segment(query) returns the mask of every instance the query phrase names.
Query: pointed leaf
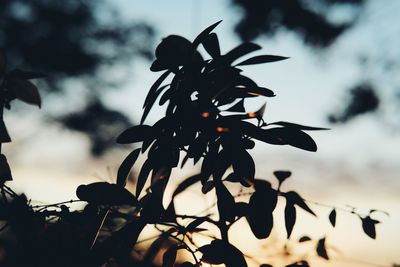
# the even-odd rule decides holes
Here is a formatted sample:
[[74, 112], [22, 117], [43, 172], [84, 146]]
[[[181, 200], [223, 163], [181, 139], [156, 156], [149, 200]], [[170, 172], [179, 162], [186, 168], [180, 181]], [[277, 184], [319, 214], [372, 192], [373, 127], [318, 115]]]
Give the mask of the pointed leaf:
[[0, 143], [4, 143], [11, 142], [11, 139], [8, 132], [5, 124], [3, 120], [1, 118], [0, 123]]
[[199, 44], [203, 42], [206, 37], [223, 21], [221, 20], [209, 26], [205, 29], [197, 36], [193, 42], [193, 45], [195, 49]]
[[258, 64], [274, 62], [288, 59], [288, 57], [279, 56], [271, 55], [262, 55], [258, 56], [252, 57], [243, 61], [235, 65], [238, 66], [247, 65]]
[[285, 218], [285, 225], [287, 233], [287, 238], [289, 239], [294, 227], [296, 220], [296, 210], [294, 206], [294, 204], [287, 200], [284, 212]]
[[318, 256], [319, 256], [327, 260], [329, 260], [329, 257], [327, 253], [325, 245], [325, 240], [326, 242], [325, 238], [323, 238], [319, 240], [317, 246], [316, 251]]
[[244, 99], [242, 99], [234, 105], [225, 111], [234, 112], [245, 112], [244, 103]]
[[258, 45], [250, 42], [245, 42], [236, 47], [227, 53], [224, 57], [226, 59], [227, 63], [231, 63], [242, 56], [243, 56], [254, 51], [261, 49], [262, 48]]
[[11, 169], [10, 168], [6, 158], [5, 155], [1, 154], [0, 155], [0, 185], [2, 186], [7, 181], [11, 181], [12, 179]]
[[154, 166], [150, 158], [148, 158], [144, 163], [141, 168], [138, 178], [136, 186], [136, 196], [139, 197], [142, 190], [147, 180], [150, 173]]
[[380, 221], [375, 220], [370, 217], [371, 216], [367, 216], [363, 218], [361, 218], [362, 222], [362, 226], [363, 230], [370, 238], [375, 239], [376, 239], [376, 224], [380, 223]]
[[218, 210], [219, 214], [221, 220], [232, 222], [234, 221], [236, 215], [235, 208], [235, 203], [236, 205], [234, 198], [225, 186], [221, 183], [216, 185], [217, 203]]
[[149, 140], [153, 140], [155, 136], [155, 132], [152, 126], [146, 125], [138, 125], [129, 128], [124, 131], [119, 135], [117, 139], [117, 143], [122, 144], [127, 144]]
[[202, 175], [201, 174], [198, 174], [191, 176], [182, 181], [177, 187], [174, 192], [172, 197], [174, 197], [179, 194], [185, 190], [190, 186], [200, 181], [202, 177]]
[[335, 227], [336, 223], [336, 209], [334, 209], [330, 212], [329, 216], [329, 220], [332, 226]]
[[315, 216], [317, 215], [308, 207], [303, 198], [296, 192], [295, 191], [291, 191], [284, 194], [284, 195], [288, 201], [298, 206], [304, 210]]
[[202, 217], [195, 219], [195, 220], [188, 224], [188, 226], [186, 228], [187, 232], [191, 232], [193, 231], [199, 226], [206, 221], [207, 221], [208, 217]]
[[124, 187], [126, 184], [126, 180], [132, 167], [136, 161], [140, 153], [141, 148], [138, 148], [130, 153], [124, 160], [121, 164], [118, 170], [117, 177], [117, 184]]
[[168, 76], [171, 72], [169, 70], [167, 71], [166, 71], [161, 75], [160, 76], [156, 81], [151, 87], [147, 95], [143, 105], [143, 108], [147, 106], [148, 105], [150, 100], [162, 83]]
[[214, 33], [210, 33], [204, 40], [202, 43], [205, 49], [210, 55], [211, 57], [215, 58], [219, 56], [220, 56], [220, 48], [218, 38], [216, 34]]
[[268, 125], [278, 125], [288, 127], [293, 127], [302, 130], [331, 130], [328, 128], [314, 127], [310, 126], [306, 126], [298, 124], [287, 122], [282, 121], [278, 121], [278, 122], [269, 123]]
[[253, 95], [269, 97], [274, 97], [275, 95], [273, 91], [267, 88], [264, 87], [260, 87], [259, 86], [255, 87], [247, 88], [249, 93], [249, 94]]

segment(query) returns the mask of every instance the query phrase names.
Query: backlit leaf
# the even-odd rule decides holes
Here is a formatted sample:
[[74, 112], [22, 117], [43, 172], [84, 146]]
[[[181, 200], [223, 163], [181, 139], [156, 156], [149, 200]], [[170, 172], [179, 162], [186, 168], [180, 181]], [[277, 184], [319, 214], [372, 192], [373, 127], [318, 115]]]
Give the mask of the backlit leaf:
[[301, 243], [302, 242], [306, 242], [311, 240], [311, 238], [307, 236], [303, 236], [297, 241]]
[[250, 42], [246, 42], [239, 45], [227, 53], [224, 57], [226, 59], [227, 63], [231, 63], [242, 56], [260, 49], [262, 48], [258, 45]]
[[234, 246], [222, 240], [215, 239], [210, 244], [199, 247], [199, 251], [204, 254], [202, 256], [202, 261], [212, 264], [224, 264], [230, 267], [247, 267], [247, 264], [241, 251]]
[[325, 244], [326, 239], [324, 238], [323, 238], [319, 240], [317, 246], [316, 251], [318, 256], [319, 256], [327, 260], [329, 260], [329, 256], [328, 256]]
[[138, 202], [134, 195], [124, 188], [118, 185], [105, 182], [96, 182], [86, 185], [81, 185], [77, 188], [76, 193], [77, 197], [81, 200], [86, 201], [93, 204], [102, 205], [132, 205], [134, 206], [138, 204]]
[[117, 184], [121, 186], [125, 186], [126, 184], [126, 180], [132, 167], [136, 161], [140, 153], [141, 148], [138, 148], [130, 153], [124, 160], [121, 164], [118, 170], [117, 177]]
[[5, 124], [3, 120], [1, 118], [0, 123], [0, 143], [4, 143], [11, 142], [11, 139], [8, 132]]
[[216, 34], [214, 33], [210, 33], [203, 41], [202, 43], [206, 51], [214, 58], [220, 56], [220, 48], [218, 38]]
[[236, 112], [245, 112], [244, 103], [244, 99], [242, 99], [234, 105], [225, 111]]
[[129, 128], [122, 132], [117, 138], [117, 143], [122, 144], [128, 144], [137, 142], [141, 142], [146, 140], [150, 140], [154, 139], [154, 130], [151, 126], [147, 125], [138, 125]]
[[11, 169], [10, 168], [6, 158], [5, 155], [1, 154], [0, 155], [0, 185], [2, 185], [7, 181], [11, 181], [12, 179]]
[[269, 123], [268, 125], [278, 125], [288, 127], [293, 127], [302, 130], [331, 130], [328, 128], [314, 127], [310, 126], [306, 126], [298, 124], [287, 122], [282, 121], [278, 121], [278, 122]]
[[296, 210], [294, 206], [294, 204], [287, 200], [284, 212], [285, 220], [285, 225], [287, 233], [287, 238], [290, 238], [292, 232], [296, 221]]
[[317, 215], [308, 207], [308, 206], [303, 199], [297, 192], [293, 191], [290, 191], [284, 194], [284, 195], [288, 201], [298, 206], [304, 210], [315, 216]]
[[223, 21], [221, 20], [209, 26], [205, 29], [197, 36], [193, 42], [193, 46], [196, 48], [199, 44], [203, 42], [206, 37]]
[[153, 168], [154, 167], [150, 158], [148, 158], [144, 163], [141, 168], [137, 181], [136, 188], [136, 196], [139, 197], [142, 190], [147, 180], [150, 173]]
[[282, 184], [285, 180], [291, 176], [291, 172], [289, 171], [274, 171], [273, 173], [276, 178], [278, 179], [280, 185], [281, 184]]
[[381, 222], [374, 219], [373, 219], [369, 216], [365, 216], [367, 217], [361, 218], [363, 231], [371, 238], [374, 239], [376, 239], [376, 224], [380, 223]]
[[337, 212], [336, 214], [336, 209], [334, 209], [330, 212], [329, 216], [329, 220], [332, 226], [335, 227], [336, 223], [336, 216]]
[[273, 55], [262, 55], [258, 56], [252, 57], [243, 61], [235, 65], [238, 66], [247, 65], [258, 64], [274, 62], [288, 59], [288, 57], [277, 56]]

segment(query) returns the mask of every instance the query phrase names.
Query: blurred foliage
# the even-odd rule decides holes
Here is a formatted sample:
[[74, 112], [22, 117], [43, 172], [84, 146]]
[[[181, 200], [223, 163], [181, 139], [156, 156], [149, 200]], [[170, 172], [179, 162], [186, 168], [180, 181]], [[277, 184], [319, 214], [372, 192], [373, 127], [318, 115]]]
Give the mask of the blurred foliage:
[[[233, 4], [239, 6], [243, 12], [240, 20], [236, 27], [236, 31], [243, 40], [251, 40], [264, 35], [271, 36], [282, 30], [294, 31], [307, 44], [316, 47], [324, 47], [328, 46], [353, 25], [357, 17], [357, 13], [366, 0], [278, 0], [258, 1], [232, 0]], [[340, 7], [351, 8], [355, 13], [350, 21], [338, 22], [329, 18], [330, 13], [333, 9]]]
[[[110, 88], [116, 89], [124, 80], [110, 76], [114, 68], [124, 63], [128, 68], [132, 60], [139, 56], [148, 59], [152, 57], [152, 48], [154, 32], [151, 26], [142, 22], [128, 22], [122, 19], [114, 8], [104, 1], [54, 1], [40, 0], [34, 1], [14, 0], [0, 1], [0, 46], [7, 57], [7, 63], [10, 68], [18, 68], [22, 66], [26, 69], [33, 69], [47, 74], [47, 78], [41, 81], [41, 88], [48, 93], [65, 93], [75, 89], [66, 86], [65, 80], [75, 80], [81, 82], [81, 87], [90, 92], [75, 97], [81, 99], [87, 97], [98, 96], [102, 90]], [[129, 119], [117, 110], [113, 110], [102, 104], [100, 99], [91, 100], [87, 99], [87, 106], [75, 114], [68, 120], [61, 120], [68, 123], [64, 125], [74, 130], [81, 131], [89, 135], [93, 145], [92, 151], [97, 155], [103, 153], [112, 142], [111, 135], [107, 138], [98, 128], [105, 127], [109, 129], [114, 126], [113, 132], [119, 131], [128, 126]], [[88, 128], [83, 124], [88, 123], [87, 118], [93, 110], [93, 100], [104, 116], [99, 116], [96, 120], [96, 127]], [[58, 106], [58, 113], [70, 105], [69, 101], [63, 101], [63, 106]], [[108, 118], [112, 118], [121, 122], [117, 124], [110, 124]]]

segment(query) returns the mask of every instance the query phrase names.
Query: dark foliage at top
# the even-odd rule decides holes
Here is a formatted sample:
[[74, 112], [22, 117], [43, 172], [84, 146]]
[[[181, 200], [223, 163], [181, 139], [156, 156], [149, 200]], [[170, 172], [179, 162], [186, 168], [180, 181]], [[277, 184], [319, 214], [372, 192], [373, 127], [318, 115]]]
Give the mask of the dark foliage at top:
[[[33, 206], [24, 195], [18, 195], [5, 184], [13, 178], [5, 155], [0, 156], [1, 183], [0, 220], [4, 221], [1, 231], [9, 230], [10, 241], [1, 240], [0, 248], [6, 251], [6, 256], [0, 259], [2, 266], [151, 266], [156, 256], [162, 254], [162, 267], [185, 266], [201, 266], [201, 262], [220, 264], [230, 267], [247, 267], [246, 256], [229, 239], [231, 227], [241, 219], [245, 219], [254, 236], [259, 239], [269, 238], [274, 225], [274, 212], [279, 198], [285, 199], [284, 218], [288, 240], [292, 235], [299, 209], [316, 217], [308, 202], [295, 191], [281, 191], [281, 184], [291, 176], [291, 171], [275, 171], [273, 174], [279, 185], [273, 186], [267, 179], [255, 177], [256, 167], [249, 151], [255, 146], [255, 140], [274, 145], [288, 145], [308, 151], [317, 151], [317, 145], [305, 131], [324, 129], [285, 122], [266, 123], [263, 118], [264, 106], [254, 112], [247, 112], [243, 103], [250, 98], [274, 96], [273, 90], [258, 86], [253, 80], [242, 74], [241, 67], [248, 65], [281, 61], [287, 57], [272, 55], [261, 55], [240, 59], [248, 54], [261, 48], [254, 43], [244, 43], [224, 54], [220, 52], [218, 37], [213, 31], [219, 22], [206, 29], [191, 42], [183, 37], [172, 35], [165, 38], [156, 49], [156, 58], [150, 70], [164, 72], [151, 88], [145, 101], [141, 124], [127, 129], [118, 137], [117, 142], [124, 144], [142, 142], [141, 147], [132, 151], [120, 165], [115, 183], [98, 182], [79, 186], [75, 193], [80, 200], [88, 203], [83, 211], [71, 211], [66, 204], [74, 201], [45, 205]], [[37, 89], [28, 79], [42, 77], [39, 73], [20, 71], [16, 74], [12, 71], [4, 72], [5, 61], [0, 56], [1, 88], [0, 93], [2, 105], [9, 105], [12, 100], [17, 99], [40, 106], [40, 99]], [[202, 184], [202, 194], [216, 194], [216, 203], [199, 214], [178, 214], [175, 209], [176, 197], [195, 184]], [[200, 172], [181, 181], [172, 193], [172, 198], [166, 197], [165, 192], [170, 182], [172, 169], [185, 164], [190, 158], [196, 163], [202, 160]], [[346, 211], [360, 217], [364, 232], [371, 238], [376, 239], [376, 225], [380, 222], [372, 218], [377, 209], [362, 215], [354, 208]], [[151, 126], [143, 123], [157, 99], [160, 105], [168, 103], [165, 116]], [[125, 188], [128, 177], [139, 156], [146, 153], [147, 157], [135, 179], [136, 189], [134, 195]], [[314, 251], [319, 257], [329, 260], [325, 236], [314, 240], [307, 236], [302, 236], [297, 243], [316, 241]], [[144, 227], [154, 227], [158, 235], [149, 238], [153, 243], [144, 251], [140, 251], [140, 236]], [[199, 233], [211, 239], [208, 244], [200, 245], [192, 238]], [[2, 119], [1, 143], [10, 141]], [[332, 209], [328, 219], [334, 228], [336, 222], [336, 209]], [[304, 258], [286, 266], [310, 266]], [[204, 58], [197, 50], [201, 44], [211, 57]], [[241, 189], [238, 194], [231, 194], [231, 186]], [[220, 230], [218, 237], [212, 234], [211, 228]], [[260, 267], [272, 265], [260, 263]], [[93, 110], [98, 109], [94, 103]]]
[[[110, 80], [108, 73], [116, 63], [127, 63], [136, 56], [151, 58], [154, 31], [150, 26], [144, 23], [132, 23], [126, 22], [120, 18], [117, 12], [103, 1], [49, 1], [43, 0], [31, 1], [15, 0], [15, 1], [0, 1], [0, 46], [6, 55], [9, 68], [20, 68], [36, 70], [47, 74], [47, 78], [41, 81], [42, 87], [49, 93], [64, 93], [77, 90], [65, 84], [66, 80], [78, 79], [89, 92], [85, 94], [79, 91], [79, 99], [86, 96], [98, 98], [99, 91], [109, 88], [116, 88], [122, 83], [116, 79]], [[83, 129], [86, 122], [84, 118], [90, 116], [91, 107], [87, 107], [73, 113], [74, 123], [62, 124], [73, 130], [81, 131], [89, 135], [93, 145], [92, 150], [97, 156], [112, 145], [111, 134], [105, 139], [97, 128]], [[92, 100], [101, 106], [103, 116], [97, 117], [97, 123], [109, 128], [114, 127], [113, 132], [118, 132], [127, 127], [130, 123], [127, 117], [118, 111], [112, 110], [101, 103], [101, 99]], [[99, 17], [106, 9], [112, 20], [108, 21]], [[109, 120], [105, 119], [110, 117], [121, 122], [117, 125], [109, 124]], [[72, 103], [63, 101], [65, 110]], [[70, 122], [70, 120], [61, 120], [60, 122]]]
[[356, 10], [360, 8], [365, 0], [312, 0], [308, 1], [296, 0], [281, 0], [259, 1], [233, 0], [233, 3], [241, 7], [243, 12], [243, 16], [235, 29], [243, 40], [251, 40], [263, 34], [272, 35], [281, 29], [285, 29], [296, 32], [307, 44], [318, 47], [323, 47], [328, 46], [339, 36], [345, 31], [353, 25], [354, 21], [347, 22], [333, 22], [329, 20], [327, 15], [329, 10], [341, 5], [350, 5]]

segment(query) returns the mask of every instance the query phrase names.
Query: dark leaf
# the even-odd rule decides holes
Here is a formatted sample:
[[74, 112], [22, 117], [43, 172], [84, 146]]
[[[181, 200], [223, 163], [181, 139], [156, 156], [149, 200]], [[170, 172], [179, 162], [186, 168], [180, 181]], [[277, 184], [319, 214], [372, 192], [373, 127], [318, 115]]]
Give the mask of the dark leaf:
[[11, 139], [9, 135], [5, 124], [3, 120], [1, 118], [0, 123], [0, 143], [4, 143], [11, 142]]
[[121, 164], [118, 170], [117, 177], [117, 184], [124, 187], [126, 184], [126, 180], [132, 167], [136, 161], [140, 153], [141, 148], [138, 148], [130, 153], [124, 160]]
[[315, 216], [317, 215], [308, 207], [304, 200], [297, 192], [293, 191], [290, 191], [284, 194], [284, 195], [288, 201], [298, 206], [304, 210]]
[[7, 181], [11, 181], [12, 179], [11, 169], [10, 168], [6, 158], [5, 155], [1, 154], [0, 155], [0, 185], [2, 186]]
[[285, 225], [287, 233], [287, 238], [290, 238], [290, 236], [294, 227], [296, 220], [296, 210], [294, 206], [294, 204], [287, 200], [284, 212], [285, 218]]
[[187, 178], [178, 185], [173, 194], [173, 198], [174, 197], [182, 192], [192, 185], [200, 181], [202, 176], [201, 174], [198, 174], [191, 176]]
[[22, 78], [16, 77], [11, 77], [9, 78], [7, 86], [9, 89], [14, 95], [14, 96], [20, 100], [29, 104], [36, 105], [40, 108], [41, 106], [41, 98], [39, 92], [37, 88], [34, 84], [27, 80]]
[[276, 191], [271, 188], [270, 184], [265, 181], [261, 181], [255, 180], [255, 187], [256, 191], [252, 195], [249, 202], [248, 209], [248, 213], [247, 220], [252, 231], [256, 238], [260, 239], [267, 238], [270, 234], [272, 230], [273, 226], [273, 210], [275, 209], [277, 202], [277, 195]]
[[154, 138], [154, 130], [152, 126], [144, 125], [136, 125], [138, 126], [134, 126], [127, 129], [123, 132], [117, 137], [117, 143], [122, 144], [127, 144], [149, 140], [153, 140]]
[[250, 88], [247, 88], [249, 94], [253, 95], [269, 97], [274, 97], [275, 95], [273, 91], [267, 88], [263, 87], [254, 87]]
[[289, 171], [274, 171], [273, 173], [276, 178], [278, 179], [280, 185], [281, 184], [282, 184], [285, 180], [291, 176], [291, 172]]
[[195, 220], [188, 224], [188, 226], [186, 228], [187, 231], [190, 232], [194, 231], [196, 228], [206, 221], [207, 221], [208, 218], [206, 217], [202, 217], [195, 219]]
[[233, 160], [232, 164], [234, 172], [246, 183], [241, 183], [246, 186], [250, 186], [253, 183], [255, 174], [255, 165], [254, 161], [249, 153], [244, 149], [239, 151], [238, 150]]
[[234, 105], [225, 111], [236, 112], [245, 112], [244, 103], [244, 99], [242, 99]]
[[335, 227], [336, 223], [336, 218], [337, 212], [336, 214], [336, 209], [334, 209], [330, 212], [329, 216], [329, 220], [332, 226]]
[[[143, 107], [144, 108], [148, 105], [150, 100], [156, 92], [158, 88], [159, 88], [162, 83], [171, 72], [169, 71], [165, 71], [156, 81], [151, 87], [148, 93], [144, 102]], [[153, 103], [149, 104], [152, 105], [152, 104]], [[144, 122], [144, 119], [143, 120]]]
[[233, 49], [227, 53], [224, 57], [226, 59], [227, 63], [231, 63], [242, 56], [243, 56], [254, 51], [261, 49], [262, 48], [258, 45], [253, 43], [247, 42], [245, 43], [243, 43]]
[[136, 186], [136, 196], [139, 197], [142, 190], [145, 184], [152, 169], [154, 168], [153, 163], [149, 157], [144, 163], [141, 168], [138, 178]]
[[317, 246], [316, 251], [318, 256], [319, 256], [327, 260], [329, 260], [329, 257], [326, 250], [325, 243], [326, 240], [327, 239], [323, 238], [319, 240]]
[[316, 127], [306, 126], [298, 124], [288, 122], [280, 121], [278, 122], [270, 123], [267, 125], [278, 125], [288, 127], [293, 127], [302, 130], [331, 130], [328, 128], [324, 128]]
[[218, 211], [220, 216], [220, 220], [222, 220], [232, 222], [234, 221], [236, 215], [235, 208], [235, 203], [236, 205], [234, 198], [225, 186], [221, 183], [220, 184], [216, 184], [215, 188], [216, 188], [217, 199], [217, 203]]
[[244, 202], [237, 202], [236, 205], [236, 209], [235, 207], [236, 212], [236, 216], [241, 217], [250, 215], [249, 214], [249, 204]]
[[223, 21], [221, 20], [211, 25], [204, 30], [197, 36], [193, 42], [194, 48], [196, 48], [199, 44], [203, 42], [206, 37]]
[[207, 194], [209, 192], [213, 189], [214, 189], [215, 186], [214, 181], [207, 181], [207, 182], [203, 184], [202, 188], [202, 192], [203, 194]]
[[220, 56], [220, 48], [218, 38], [216, 34], [214, 33], [210, 33], [204, 40], [202, 43], [206, 51], [214, 58]]
[[131, 205], [136, 206], [138, 203], [137, 199], [130, 192], [124, 188], [118, 185], [105, 182], [98, 182], [86, 185], [81, 185], [77, 188], [76, 193], [77, 197], [81, 200], [86, 201], [92, 204], [101, 205]]
[[375, 220], [370, 217], [371, 216], [367, 216], [363, 218], [361, 218], [363, 231], [371, 238], [374, 239], [376, 239], [376, 224], [380, 223], [380, 221]]
[[224, 264], [229, 267], [247, 267], [247, 264], [241, 251], [232, 245], [222, 240], [215, 239], [210, 244], [200, 247], [199, 250], [203, 254], [202, 261], [212, 264]]
[[162, 267], [173, 267], [176, 259], [177, 253], [177, 246], [175, 245], [171, 245], [166, 251], [163, 256], [163, 260]]
[[300, 242], [306, 242], [311, 240], [311, 238], [307, 236], [303, 236], [297, 241]]
[[277, 56], [273, 55], [262, 55], [258, 56], [252, 57], [243, 61], [235, 65], [238, 66], [247, 65], [258, 64], [274, 62], [288, 59], [288, 57]]

